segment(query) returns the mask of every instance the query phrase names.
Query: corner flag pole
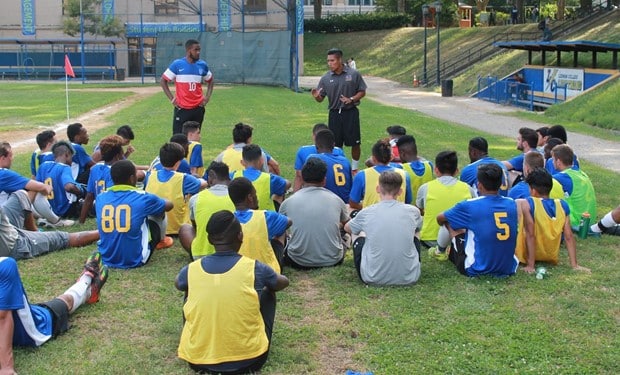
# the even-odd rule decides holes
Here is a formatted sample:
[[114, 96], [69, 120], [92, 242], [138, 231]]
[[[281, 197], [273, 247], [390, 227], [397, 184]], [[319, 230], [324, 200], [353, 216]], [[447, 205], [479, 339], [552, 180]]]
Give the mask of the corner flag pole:
[[66, 94], [66, 104], [67, 120], [69, 121], [70, 118], [69, 113], [69, 106], [68, 85], [68, 76], [75, 78], [75, 74], [69, 59], [68, 55], [66, 53], [65, 57], [65, 61], [64, 68], [65, 72]]

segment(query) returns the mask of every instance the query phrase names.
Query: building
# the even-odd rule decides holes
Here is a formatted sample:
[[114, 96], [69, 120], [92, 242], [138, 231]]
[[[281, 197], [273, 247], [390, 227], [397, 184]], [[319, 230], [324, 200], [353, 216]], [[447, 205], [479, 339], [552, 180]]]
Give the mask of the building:
[[[372, 12], [376, 10], [375, 0], [323, 0], [322, 11], [322, 17], [326, 17], [331, 15], [354, 14], [359, 14]], [[314, 0], [303, 0], [304, 4], [304, 19], [314, 19]]]

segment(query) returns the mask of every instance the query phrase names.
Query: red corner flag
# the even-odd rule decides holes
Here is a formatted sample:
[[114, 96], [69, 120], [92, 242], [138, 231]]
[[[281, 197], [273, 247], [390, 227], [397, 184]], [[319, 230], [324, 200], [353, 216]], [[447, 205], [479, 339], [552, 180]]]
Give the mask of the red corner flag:
[[70, 76], [74, 78], [75, 78], [75, 74], [69, 59], [68, 55], [65, 55], [65, 61], [64, 68], [66, 75]]

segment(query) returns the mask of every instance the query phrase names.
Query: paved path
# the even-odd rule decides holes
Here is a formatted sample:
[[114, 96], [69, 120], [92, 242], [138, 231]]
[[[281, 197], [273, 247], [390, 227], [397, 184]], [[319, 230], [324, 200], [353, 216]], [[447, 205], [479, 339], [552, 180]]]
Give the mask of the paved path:
[[[432, 93], [411, 89], [399, 83], [377, 77], [364, 77], [368, 87], [368, 96], [380, 103], [418, 111], [427, 115], [494, 134], [515, 138], [518, 133], [518, 129], [522, 127], [538, 128], [545, 125], [535, 122], [502, 115], [502, 113], [512, 112], [519, 110], [514, 107], [505, 106], [467, 97], [454, 97], [444, 98], [438, 93]], [[568, 142], [580, 158], [588, 161], [620, 174], [620, 143], [577, 133], [568, 132]], [[299, 77], [299, 86], [303, 88], [312, 88], [319, 82], [319, 77]]]

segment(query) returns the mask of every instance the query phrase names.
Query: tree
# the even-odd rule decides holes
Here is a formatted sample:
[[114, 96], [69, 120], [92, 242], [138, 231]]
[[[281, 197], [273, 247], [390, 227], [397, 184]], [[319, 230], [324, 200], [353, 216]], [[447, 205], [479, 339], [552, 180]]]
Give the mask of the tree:
[[314, 19], [321, 19], [322, 13], [322, 1], [324, 0], [314, 0]]
[[66, 18], [63, 21], [63, 32], [68, 35], [75, 36], [80, 34], [80, 24], [81, 20], [80, 13], [80, 3], [81, 3], [84, 33], [95, 35], [102, 35], [108, 37], [117, 36], [121, 36], [124, 30], [122, 23], [114, 17], [104, 20], [101, 13], [101, 0], [64, 0], [63, 5]]

